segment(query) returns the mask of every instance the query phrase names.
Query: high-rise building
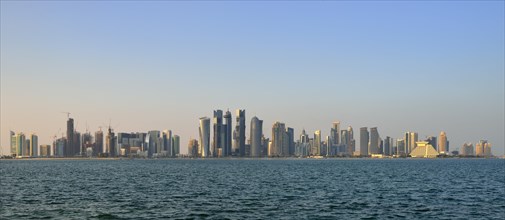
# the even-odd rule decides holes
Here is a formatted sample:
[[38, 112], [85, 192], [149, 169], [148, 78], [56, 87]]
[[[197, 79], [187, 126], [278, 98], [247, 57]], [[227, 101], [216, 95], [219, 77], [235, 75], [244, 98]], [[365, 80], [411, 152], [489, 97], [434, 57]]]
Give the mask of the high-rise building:
[[263, 121], [258, 119], [256, 116], [251, 119], [250, 137], [251, 141], [251, 151], [250, 156], [253, 157], [261, 157], [262, 144], [261, 139], [262, 141], [262, 127]]
[[333, 152], [333, 145], [331, 136], [326, 136], [325, 150], [324, 155], [326, 156], [330, 156], [334, 155]]
[[410, 153], [410, 142], [411, 144], [410, 140], [411, 132], [406, 132], [403, 139], [405, 147], [404, 151], [405, 155], [411, 154]]
[[294, 154], [295, 149], [294, 134], [294, 129], [289, 127], [288, 126], [286, 130], [288, 137], [288, 156], [293, 156]]
[[209, 151], [210, 145], [209, 147], [210, 141], [210, 119], [206, 117], [201, 117], [200, 120], [199, 134], [200, 140], [199, 154], [203, 157], [209, 157], [210, 152]]
[[153, 130], [148, 132], [145, 138], [145, 142], [147, 150], [148, 156], [149, 157], [153, 157], [155, 154], [160, 153], [158, 150], [161, 149], [161, 140], [160, 135], [161, 135], [160, 131], [156, 130]]
[[492, 156], [491, 151], [491, 146], [488, 142], [487, 140], [481, 140], [476, 144], [475, 151], [475, 156], [483, 157], [486, 156]]
[[104, 149], [104, 137], [103, 132], [104, 131], [100, 130], [96, 132], [95, 133], [95, 142], [93, 148], [93, 155], [96, 156], [99, 154], [103, 153]]
[[71, 157], [75, 155], [74, 148], [75, 148], [74, 143], [74, 122], [73, 118], [68, 118], [67, 123], [66, 139], [67, 143], [65, 144], [64, 155], [66, 157]]
[[330, 137], [332, 141], [332, 145], [336, 145], [335, 146], [340, 144], [340, 122], [338, 121], [334, 122], [333, 121], [332, 127], [330, 131]]
[[368, 149], [369, 139], [369, 135], [368, 128], [366, 127], [361, 127], [360, 130], [360, 156], [368, 156], [369, 154]]
[[173, 138], [173, 144], [172, 144], [174, 151], [174, 155], [172, 156], [176, 156], [180, 155], [180, 136], [178, 135], [174, 135]]
[[448, 152], [448, 148], [447, 144], [448, 142], [446, 133], [443, 131], [442, 131], [439, 136], [438, 141], [438, 152], [441, 153], [446, 153]]
[[492, 156], [491, 145], [491, 144], [486, 141], [486, 143], [484, 145], [484, 156], [488, 157]]
[[15, 137], [16, 155], [17, 156], [23, 156], [25, 153], [23, 151], [26, 147], [25, 148], [26, 143], [26, 139], [25, 135], [21, 132], [22, 133], [18, 133], [13, 137]]
[[162, 133], [161, 138], [162, 136], [162, 145], [163, 151], [165, 151], [166, 156], [170, 156], [171, 157], [175, 156], [175, 154], [173, 146], [173, 138], [172, 131], [170, 130], [164, 130]]
[[315, 156], [321, 156], [321, 143], [322, 141], [321, 136], [321, 132], [320, 130], [316, 130], [314, 133], [314, 145], [312, 147], [311, 154]]
[[262, 134], [261, 143], [262, 148], [261, 152], [261, 156], [264, 157], [268, 156], [268, 144], [270, 140], [268, 139], [270, 138], [265, 138], [264, 134], [263, 136]]
[[438, 148], [437, 137], [432, 136], [428, 136], [430, 137], [427, 137], [426, 142], [427, 142], [434, 147], [438, 152]]
[[410, 140], [409, 147], [409, 152], [411, 152], [417, 147], [418, 137], [418, 133], [416, 132], [411, 132], [410, 135], [409, 142]]
[[245, 139], [246, 141], [245, 134], [245, 128], [246, 130], [245, 121], [245, 110], [243, 110], [237, 109], [236, 113], [236, 117], [235, 138], [235, 147], [236, 145], [235, 154], [236, 154], [242, 157], [245, 156]]
[[395, 154], [399, 156], [406, 156], [406, 147], [405, 140], [403, 139], [397, 139], [396, 146], [396, 150]]
[[224, 123], [223, 127], [224, 135], [224, 141], [223, 156], [230, 156], [232, 151], [232, 138], [233, 140], [232, 132], [232, 119], [231, 112], [229, 111], [227, 111], [224, 116]]
[[11, 156], [16, 155], [17, 150], [16, 149], [16, 137], [15, 132], [11, 131], [9, 132], [10, 138], [10, 152]]
[[91, 134], [92, 133], [86, 132], [82, 134], [82, 141], [81, 150], [79, 151], [83, 152], [83, 156], [86, 151], [87, 153], [87, 150], [89, 147], [92, 152], [93, 150], [93, 138]]
[[51, 155], [50, 148], [51, 150], [51, 146], [49, 145], [40, 145], [40, 152], [39, 156], [42, 157], [48, 157]]
[[473, 144], [471, 143], [464, 143], [462, 147], [461, 146], [461, 150], [460, 155], [465, 156], [472, 156], [474, 155]]
[[116, 147], [116, 138], [114, 133], [110, 127], [109, 126], [108, 132], [106, 138], [106, 151], [109, 155], [111, 157], [115, 157], [117, 156]]
[[53, 155], [56, 157], [64, 157], [65, 155], [66, 144], [68, 143], [66, 139], [67, 138], [61, 137], [63, 138], [56, 139], [54, 143], [53, 150]]
[[341, 153], [345, 153], [347, 155], [351, 155], [353, 154], [349, 154], [351, 147], [352, 147], [350, 142], [349, 144], [350, 137], [349, 136], [349, 131], [347, 130], [341, 130], [340, 135], [341, 139], [340, 141], [339, 150], [337, 150]]
[[31, 153], [30, 151], [30, 156], [35, 157], [39, 156], [38, 155], [38, 136], [34, 134], [31, 134], [30, 137], [30, 147]]
[[23, 150], [23, 156], [30, 156], [31, 150], [31, 148], [30, 139], [25, 139], [25, 142]]
[[74, 135], [73, 136], [74, 140], [73, 141], [73, 146], [72, 153], [75, 157], [75, 155], [79, 155], [81, 152], [81, 134], [80, 132], [74, 131]]
[[347, 146], [346, 150], [348, 155], [351, 156], [352, 156], [355, 150], [355, 142], [353, 132], [353, 128], [350, 126], [348, 126], [347, 133]]
[[223, 126], [223, 114], [222, 110], [215, 110], [213, 113], [214, 117], [213, 118], [213, 138], [212, 145], [210, 151], [212, 157], [217, 157], [217, 155], [218, 149], [222, 149], [224, 145], [223, 140], [224, 135]]
[[387, 135], [384, 141], [383, 154], [388, 156], [392, 155], [392, 141], [390, 137], [388, 136]]
[[188, 156], [193, 157], [199, 157], [200, 155], [198, 154], [198, 150], [199, 146], [198, 141], [195, 139], [190, 139], [189, 143], [188, 144]]
[[369, 154], [380, 154], [380, 138], [377, 127], [374, 127], [370, 128], [370, 139], [369, 150]]
[[283, 156], [281, 157], [287, 156], [289, 144], [288, 137], [285, 126], [285, 124], [280, 122], [275, 122], [272, 127], [272, 143], [269, 151], [269, 155], [267, 156]]
[[300, 137], [300, 142], [303, 143], [307, 143], [309, 142], [309, 138], [310, 138], [308, 134], [305, 133], [307, 132], [303, 129], [301, 134]]

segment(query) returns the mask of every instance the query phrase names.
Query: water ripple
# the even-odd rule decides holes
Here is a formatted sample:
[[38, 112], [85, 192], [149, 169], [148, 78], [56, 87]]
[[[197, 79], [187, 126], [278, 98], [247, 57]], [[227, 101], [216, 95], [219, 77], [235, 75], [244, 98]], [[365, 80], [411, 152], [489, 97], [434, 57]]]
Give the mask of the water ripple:
[[419, 160], [409, 159], [387, 160], [353, 159], [304, 160], [290, 159], [264, 160], [178, 160], [74, 160], [40, 161], [28, 160], [0, 161], [1, 188], [0, 219], [43, 219], [47, 218], [64, 219], [139, 219], [162, 218], [185, 219], [321, 219], [350, 218], [371, 219], [396, 218], [417, 219], [421, 218], [460, 219], [474, 218], [505, 219], [505, 160], [450, 159], [442, 160]]

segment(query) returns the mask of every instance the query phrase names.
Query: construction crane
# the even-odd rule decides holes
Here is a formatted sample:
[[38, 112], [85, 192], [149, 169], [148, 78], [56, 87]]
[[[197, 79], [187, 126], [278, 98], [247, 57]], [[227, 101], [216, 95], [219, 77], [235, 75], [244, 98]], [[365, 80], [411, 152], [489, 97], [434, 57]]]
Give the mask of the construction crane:
[[69, 115], [72, 113], [68, 112], [60, 112], [66, 114], [67, 114], [67, 119], [69, 119]]

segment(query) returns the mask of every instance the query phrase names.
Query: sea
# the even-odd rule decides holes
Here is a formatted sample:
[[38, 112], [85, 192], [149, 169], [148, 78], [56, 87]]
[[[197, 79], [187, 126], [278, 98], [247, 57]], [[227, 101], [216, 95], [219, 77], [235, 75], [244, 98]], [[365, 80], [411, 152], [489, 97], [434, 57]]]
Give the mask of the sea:
[[70, 160], [0, 160], [0, 219], [229, 219], [505, 219], [505, 159], [332, 159], [157, 159], [109, 160], [92, 159]]

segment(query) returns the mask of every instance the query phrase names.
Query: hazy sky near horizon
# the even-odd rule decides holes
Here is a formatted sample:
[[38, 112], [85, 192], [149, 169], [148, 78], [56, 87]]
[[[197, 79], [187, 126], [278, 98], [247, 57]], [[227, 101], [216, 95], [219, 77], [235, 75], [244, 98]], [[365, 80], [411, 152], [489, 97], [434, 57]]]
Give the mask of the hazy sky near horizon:
[[459, 150], [463, 143], [485, 139], [492, 143], [494, 154], [504, 155], [505, 107], [505, 18], [503, 1], [432, 1], [398, 2], [394, 1], [326, 2], [238, 2], [88, 1], [69, 2], [55, 1], [1, 1], [1, 116], [0, 143], [4, 154], [9, 152], [9, 130], [28, 133], [34, 132], [39, 135], [39, 144], [51, 144], [53, 135], [61, 136], [66, 129], [66, 115], [60, 112], [71, 112], [79, 132], [84, 132], [87, 126], [92, 133], [111, 121], [116, 132], [129, 132], [170, 129], [181, 137], [181, 151], [186, 153], [189, 137], [198, 138], [198, 117], [211, 116], [214, 109], [231, 109], [235, 125], [235, 108], [246, 109], [247, 133], [249, 138], [250, 119], [255, 115], [264, 121], [263, 133], [270, 138], [272, 124], [276, 121], [285, 122], [298, 136], [304, 127], [309, 134], [320, 129], [326, 137], [333, 121], [340, 120], [343, 128], [352, 125], [359, 147], [359, 127], [378, 127], [381, 137], [400, 138], [405, 131], [418, 131], [420, 138], [446, 131], [452, 150]]

